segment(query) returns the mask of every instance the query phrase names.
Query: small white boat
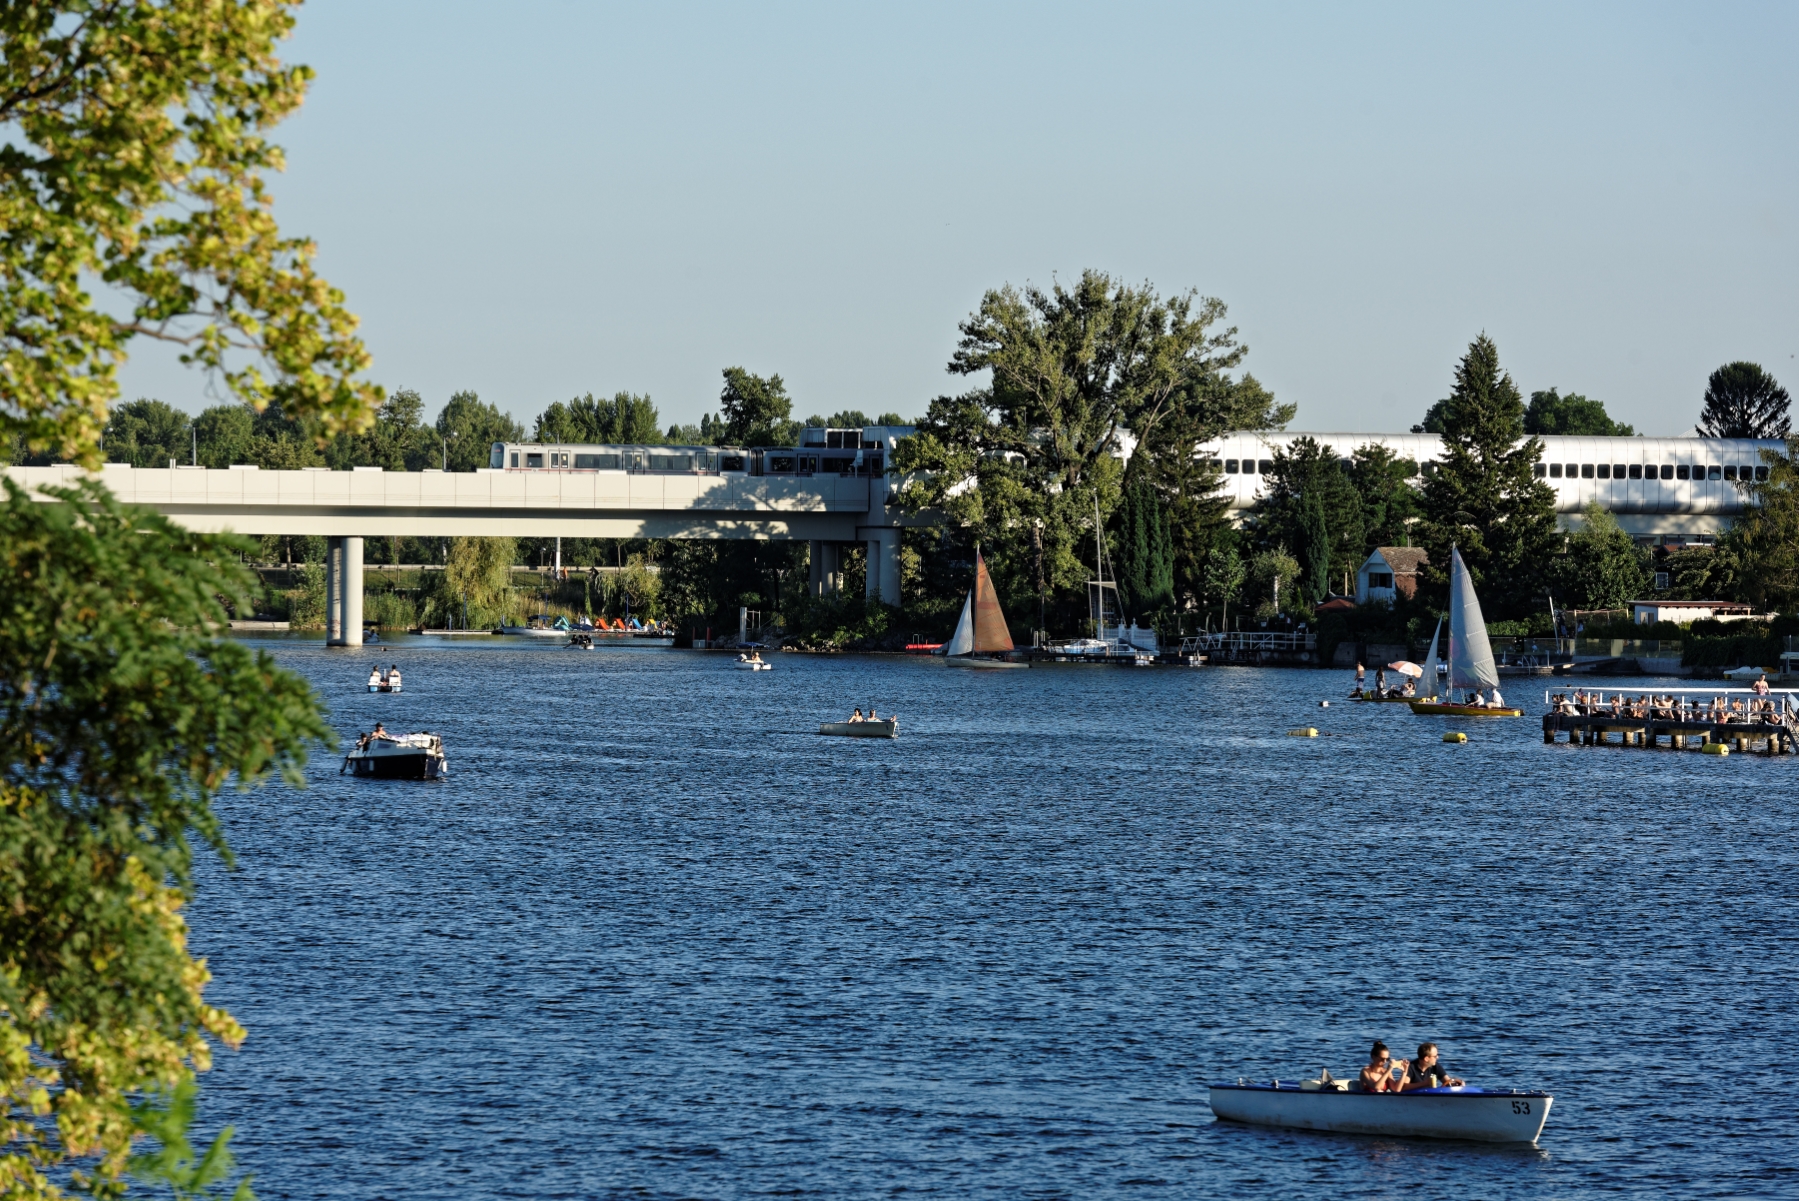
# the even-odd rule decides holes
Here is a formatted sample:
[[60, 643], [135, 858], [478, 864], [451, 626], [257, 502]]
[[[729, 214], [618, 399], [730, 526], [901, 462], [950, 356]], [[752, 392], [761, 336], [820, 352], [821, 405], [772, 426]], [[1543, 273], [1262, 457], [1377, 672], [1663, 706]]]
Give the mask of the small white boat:
[[1311, 1082], [1275, 1082], [1264, 1084], [1210, 1084], [1210, 1107], [1219, 1119], [1261, 1125], [1346, 1133], [1524, 1143], [1535, 1142], [1544, 1126], [1554, 1097], [1541, 1091], [1483, 1089], [1474, 1087], [1434, 1088], [1396, 1094], [1340, 1091]]
[[391, 779], [435, 780], [447, 776], [447, 762], [439, 735], [423, 732], [403, 735], [367, 736], [359, 740], [345, 758], [339, 774], [349, 771], [354, 776]]
[[772, 670], [772, 663], [761, 659], [751, 659], [740, 655], [733, 665], [736, 669], [754, 671], [763, 671]]
[[402, 683], [397, 682], [390, 684], [386, 682], [376, 683], [372, 682], [367, 685], [367, 692], [372, 693], [398, 693], [402, 691]]
[[897, 738], [897, 718], [867, 720], [856, 722], [833, 722], [821, 723], [818, 731], [820, 735], [828, 735], [869, 738]]

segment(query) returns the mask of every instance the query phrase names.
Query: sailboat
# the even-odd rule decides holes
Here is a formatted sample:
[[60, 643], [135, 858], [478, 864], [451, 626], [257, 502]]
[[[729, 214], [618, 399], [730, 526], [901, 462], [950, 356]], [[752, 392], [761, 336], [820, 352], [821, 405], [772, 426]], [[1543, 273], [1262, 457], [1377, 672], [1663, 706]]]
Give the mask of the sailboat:
[[[1520, 709], [1457, 704], [1453, 698], [1457, 691], [1498, 689], [1498, 673], [1478, 600], [1469, 574], [1456, 548], [1452, 546], [1450, 585], [1448, 696], [1411, 701], [1411, 709], [1416, 714], [1466, 716], [1523, 716]], [[1420, 688], [1436, 693], [1436, 633]]]
[[975, 583], [967, 598], [955, 632], [943, 651], [946, 662], [954, 666], [978, 668], [1020, 668], [1029, 664], [995, 656], [1013, 651], [1014, 645], [983, 559], [977, 549]]

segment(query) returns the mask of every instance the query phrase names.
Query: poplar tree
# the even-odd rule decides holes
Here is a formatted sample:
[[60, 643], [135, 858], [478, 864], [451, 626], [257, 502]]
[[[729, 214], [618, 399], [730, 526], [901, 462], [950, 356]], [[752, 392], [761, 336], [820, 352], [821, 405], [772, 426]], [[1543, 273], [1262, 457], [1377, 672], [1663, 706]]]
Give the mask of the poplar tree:
[[1458, 546], [1489, 616], [1522, 614], [1545, 596], [1544, 577], [1561, 542], [1551, 489], [1534, 478], [1533, 467], [1542, 455], [1542, 441], [1524, 434], [1524, 402], [1512, 378], [1501, 369], [1496, 344], [1484, 333], [1473, 342], [1455, 370], [1455, 385], [1443, 408], [1443, 454], [1435, 470], [1424, 479], [1420, 542], [1430, 553], [1424, 583], [1440, 590], [1446, 585], [1451, 546]]

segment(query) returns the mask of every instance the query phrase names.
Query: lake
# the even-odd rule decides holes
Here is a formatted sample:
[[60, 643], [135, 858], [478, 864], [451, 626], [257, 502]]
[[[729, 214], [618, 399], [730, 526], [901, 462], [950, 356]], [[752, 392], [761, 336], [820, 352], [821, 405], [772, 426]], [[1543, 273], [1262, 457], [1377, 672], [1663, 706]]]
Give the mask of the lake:
[[[1790, 1052], [1797, 1048], [1795, 788], [1799, 759], [1543, 745], [1541, 683], [1506, 688], [1527, 717], [1454, 723], [1346, 700], [1348, 672], [1059, 666], [981, 673], [903, 657], [778, 655], [773, 672], [735, 672], [718, 653], [407, 640], [357, 651], [268, 638], [279, 659], [314, 682], [345, 738], [373, 726], [442, 733], [452, 775], [443, 783], [354, 780], [321, 754], [304, 792], [275, 786], [220, 802], [239, 871], [202, 857], [191, 941], [216, 975], [207, 997], [244, 1021], [251, 1037], [201, 1079], [204, 1125], [235, 1124], [235, 1148], [262, 1198], [1095, 1196], [1296, 1195], [1540, 1198], [1599, 1194], [1742, 1197], [1799, 1194]], [[1542, 1141], [1524, 1149], [1261, 1130], [1214, 1122], [1206, 1081], [1354, 1073], [1376, 1037], [1402, 1057], [1430, 1038], [1451, 1070], [1477, 1084], [1550, 1089], [1557, 1097]], [[870, 703], [902, 720], [894, 742], [817, 738], [816, 724]], [[371, 662], [402, 664], [407, 691], [392, 697], [362, 690]]]

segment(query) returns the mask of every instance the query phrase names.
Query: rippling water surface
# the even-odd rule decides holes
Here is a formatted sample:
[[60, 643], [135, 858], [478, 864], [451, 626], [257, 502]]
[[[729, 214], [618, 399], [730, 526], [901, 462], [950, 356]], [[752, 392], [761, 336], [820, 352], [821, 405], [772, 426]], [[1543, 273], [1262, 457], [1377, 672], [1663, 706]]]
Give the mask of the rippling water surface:
[[[444, 784], [351, 780], [321, 757], [305, 792], [271, 788], [223, 802], [240, 871], [204, 864], [191, 921], [216, 977], [208, 996], [246, 1022], [251, 1039], [205, 1078], [204, 1120], [235, 1123], [239, 1153], [263, 1198], [1287, 1195], [1537, 1198], [1585, 1195], [1766, 1196], [1796, 1193], [1795, 790], [1799, 759], [1543, 746], [1535, 718], [1462, 723], [1472, 741], [1445, 746], [1440, 720], [1340, 700], [1348, 675], [1295, 670], [1043, 668], [989, 674], [898, 658], [778, 656], [772, 673], [740, 673], [709, 653], [408, 643], [332, 653], [305, 641], [269, 643], [319, 688], [346, 737], [374, 723], [443, 733], [453, 774]], [[1472, 1083], [1552, 1089], [1557, 1101], [1539, 1146], [1516, 1149], [1272, 1131], [1216, 1124], [1205, 1102], [1207, 1080], [1352, 1073], [1377, 1036], [1403, 1054], [1428, 1037]], [[871, 702], [902, 717], [896, 742], [817, 738], [815, 723]], [[360, 691], [373, 660], [402, 663], [407, 692], [395, 698]]]

